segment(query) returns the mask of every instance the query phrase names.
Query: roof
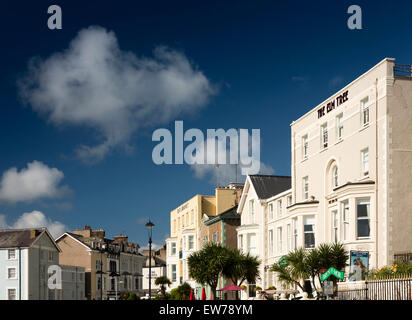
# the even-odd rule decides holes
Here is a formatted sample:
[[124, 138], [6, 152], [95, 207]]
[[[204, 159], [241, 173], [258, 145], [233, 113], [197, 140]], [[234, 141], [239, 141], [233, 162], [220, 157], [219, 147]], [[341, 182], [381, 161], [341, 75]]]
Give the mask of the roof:
[[291, 188], [291, 177], [289, 176], [260, 175], [249, 175], [250, 179], [256, 192], [259, 199], [267, 199], [275, 195], [283, 192]]
[[232, 207], [223, 212], [216, 216], [210, 216], [209, 219], [204, 222], [206, 225], [210, 225], [215, 223], [221, 220], [228, 219], [239, 219], [240, 221], [240, 216], [237, 212], [238, 205], [236, 205]]
[[0, 230], [0, 248], [27, 248], [31, 247], [42, 234], [46, 233], [49, 237], [58, 250], [61, 251], [56, 245], [53, 238], [48, 232], [46, 228], [28, 228], [26, 229], [6, 229]]

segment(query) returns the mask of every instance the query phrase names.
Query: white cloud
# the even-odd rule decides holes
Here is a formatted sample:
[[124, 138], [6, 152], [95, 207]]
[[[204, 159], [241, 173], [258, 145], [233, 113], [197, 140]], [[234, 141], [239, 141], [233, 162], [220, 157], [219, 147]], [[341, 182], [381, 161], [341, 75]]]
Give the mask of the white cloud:
[[7, 229], [14, 229], [35, 228], [46, 227], [53, 237], [55, 238], [59, 236], [65, 232], [68, 228], [62, 223], [57, 221], [53, 221], [45, 216], [42, 212], [38, 211], [31, 211], [33, 212], [24, 213], [11, 225], [7, 225], [7, 220], [5, 215], [0, 214], [0, 228]]
[[[260, 149], [259, 154], [251, 153], [251, 145], [249, 144], [244, 147], [246, 148], [239, 148], [239, 156], [238, 165], [230, 164], [230, 146], [228, 143], [225, 148], [217, 143], [216, 144], [214, 139], [210, 138], [199, 144], [199, 152], [193, 155], [192, 156], [192, 161], [196, 161], [196, 164], [192, 164], [191, 166], [197, 178], [203, 178], [208, 175], [211, 176], [211, 182], [219, 186], [224, 186], [231, 182], [244, 182], [244, 175], [242, 178], [242, 172], [248, 174], [257, 174], [257, 172], [247, 172], [259, 168], [259, 174], [274, 174], [274, 170], [271, 166], [267, 165], [260, 161]], [[225, 155], [226, 161], [227, 164], [218, 164], [217, 166], [219, 154]], [[241, 160], [245, 159], [250, 156], [253, 166], [243, 164]], [[252, 144], [257, 142], [257, 138], [252, 138], [249, 134], [248, 138], [248, 142], [240, 141], [240, 143], [247, 143], [253, 140]], [[209, 143], [215, 144], [215, 153], [212, 149], [207, 147]], [[214, 159], [215, 164], [211, 163], [206, 159]], [[198, 164], [201, 163], [200, 159], [204, 159], [204, 164]]]
[[27, 164], [27, 168], [23, 168], [20, 172], [16, 167], [11, 168], [4, 172], [0, 181], [0, 201], [16, 203], [14, 202], [26, 202], [35, 200], [41, 198], [53, 198], [62, 196], [69, 191], [68, 186], [59, 186], [59, 185], [65, 174], [56, 168], [51, 168], [39, 161], [34, 161]]
[[165, 123], [182, 113], [191, 113], [206, 105], [211, 95], [215, 94], [216, 90], [203, 73], [194, 66], [183, 53], [163, 47], [156, 47], [153, 58], [139, 57], [132, 53], [120, 50], [115, 34], [100, 27], [96, 26], [81, 30], [71, 43], [67, 50], [54, 54], [45, 60], [33, 59], [27, 76], [19, 82], [23, 99], [55, 125], [79, 125], [94, 128], [100, 134], [101, 142], [94, 146], [81, 145], [76, 151], [78, 157], [88, 162], [100, 161], [112, 148], [120, 146], [127, 148], [132, 134], [140, 127]]

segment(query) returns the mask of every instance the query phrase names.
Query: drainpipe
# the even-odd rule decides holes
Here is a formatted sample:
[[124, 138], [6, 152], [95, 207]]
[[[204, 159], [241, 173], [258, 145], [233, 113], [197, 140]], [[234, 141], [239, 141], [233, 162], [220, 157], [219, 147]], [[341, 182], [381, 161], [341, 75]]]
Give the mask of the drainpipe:
[[378, 265], [378, 216], [379, 212], [378, 207], [378, 187], [379, 177], [378, 172], [379, 174], [378, 165], [378, 90], [377, 83], [378, 85], [378, 80], [376, 77], [375, 84], [375, 138], [375, 164], [376, 168], [375, 195], [375, 222], [376, 220], [375, 231], [376, 250], [375, 259], [375, 266], [377, 269]]

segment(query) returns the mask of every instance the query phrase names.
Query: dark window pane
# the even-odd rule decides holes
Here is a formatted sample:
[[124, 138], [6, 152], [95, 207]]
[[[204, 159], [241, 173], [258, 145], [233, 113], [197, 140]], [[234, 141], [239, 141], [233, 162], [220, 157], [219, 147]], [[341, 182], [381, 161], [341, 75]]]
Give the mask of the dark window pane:
[[369, 219], [364, 219], [362, 220], [358, 220], [358, 237], [369, 237], [370, 233]]
[[315, 237], [314, 233], [305, 233], [304, 236], [305, 244], [305, 248], [311, 248], [315, 247]]
[[310, 231], [308, 232], [313, 231], [313, 225], [304, 225], [304, 231]]
[[368, 215], [368, 204], [358, 204], [357, 207], [357, 211], [358, 217], [367, 217]]

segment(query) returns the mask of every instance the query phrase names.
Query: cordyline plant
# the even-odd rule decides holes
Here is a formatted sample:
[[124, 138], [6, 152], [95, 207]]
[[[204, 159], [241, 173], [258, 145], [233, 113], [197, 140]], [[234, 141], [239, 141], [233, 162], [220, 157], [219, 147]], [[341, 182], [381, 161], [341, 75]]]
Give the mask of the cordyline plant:
[[[303, 284], [305, 279], [310, 279], [316, 291], [322, 290], [323, 284], [320, 277], [322, 271], [333, 267], [338, 270], [342, 270], [346, 267], [349, 256], [348, 252], [344, 248], [342, 243], [335, 243], [333, 244], [322, 244], [313, 249], [308, 249], [298, 248], [288, 253], [284, 264], [275, 263], [270, 270], [276, 272], [280, 281], [286, 284], [293, 285], [297, 285], [302, 291], [306, 291]], [[321, 286], [320, 288], [316, 288], [316, 279], [318, 279]], [[337, 279], [332, 277], [335, 287]]]
[[[220, 244], [212, 243], [208, 243], [203, 249], [192, 254], [188, 259], [188, 264], [190, 276], [202, 285], [209, 285], [212, 291], [214, 297], [216, 297], [216, 290], [220, 276], [222, 276], [231, 280], [233, 284], [240, 286], [246, 281], [249, 283], [256, 283], [256, 280], [259, 279], [259, 268], [260, 262], [257, 257], [242, 253], [237, 249], [230, 249]], [[238, 292], [236, 292], [236, 298], [238, 298]]]

